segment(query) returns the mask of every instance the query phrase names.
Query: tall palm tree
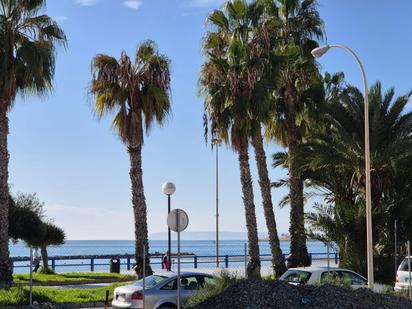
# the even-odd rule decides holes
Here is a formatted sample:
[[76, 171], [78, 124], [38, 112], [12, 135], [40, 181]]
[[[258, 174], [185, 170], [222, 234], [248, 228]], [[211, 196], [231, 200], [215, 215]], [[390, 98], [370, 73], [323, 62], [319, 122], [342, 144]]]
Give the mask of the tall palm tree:
[[0, 288], [9, 286], [12, 279], [10, 272], [9, 261], [8, 214], [9, 204], [8, 167], [9, 157], [7, 143], [9, 128], [8, 114], [18, 93], [28, 93], [41, 94], [51, 89], [55, 66], [55, 47], [60, 44], [66, 45], [66, 38], [64, 32], [60, 29], [56, 22], [48, 16], [40, 13], [46, 2], [45, 0], [0, 0], [0, 134]]
[[315, 61], [310, 53], [312, 49], [318, 46], [317, 40], [323, 37], [323, 24], [318, 13], [315, 0], [277, 0], [278, 7], [272, 14], [277, 22], [270, 32], [272, 39], [276, 41], [276, 54], [283, 59], [276, 81], [276, 105], [271, 122], [267, 126], [267, 136], [275, 139], [288, 149], [289, 158], [288, 163], [289, 177], [288, 181], [290, 190], [289, 194], [290, 208], [290, 233], [291, 237], [290, 250], [290, 256], [288, 260], [288, 267], [295, 267], [301, 265], [309, 265], [310, 261], [307, 250], [304, 223], [304, 215], [303, 180], [298, 163], [294, 158], [299, 146], [303, 140], [313, 115], [316, 111], [317, 103], [321, 103], [323, 99], [323, 90], [322, 79]]
[[260, 267], [256, 222], [253, 198], [252, 179], [250, 173], [248, 149], [250, 139], [255, 150], [255, 155], [257, 163], [265, 217], [268, 231], [274, 271], [278, 275], [282, 274], [286, 268], [280, 246], [272, 203], [266, 158], [261, 130], [261, 122], [265, 121], [270, 113], [271, 106], [270, 91], [273, 84], [270, 80], [270, 73], [273, 68], [273, 52], [269, 43], [261, 34], [261, 25], [264, 20], [263, 16], [272, 7], [268, 1], [255, 1], [248, 3], [242, 0], [227, 1], [224, 10], [216, 10], [207, 18], [213, 30], [206, 34], [204, 42], [204, 50], [208, 59], [203, 67], [200, 80], [206, 97], [205, 108], [207, 114], [206, 119], [210, 121], [212, 128], [212, 135], [217, 135], [225, 141], [231, 144], [234, 150], [238, 152], [241, 175], [241, 179], [246, 218], [251, 259], [248, 275], [252, 276], [258, 273]]
[[[171, 110], [170, 101], [170, 61], [166, 56], [159, 53], [156, 44], [152, 41], [146, 41], [138, 46], [134, 63], [124, 51], [119, 60], [109, 56], [100, 54], [93, 59], [92, 68], [93, 78], [90, 92], [95, 96], [94, 108], [99, 118], [109, 114], [115, 114], [113, 126], [122, 141], [127, 147], [131, 163], [130, 172], [135, 228], [135, 255], [138, 275], [143, 277], [143, 257], [147, 260], [146, 274], [151, 273], [148, 254], [149, 250], [147, 220], [147, 210], [143, 185], [142, 160], [141, 156], [145, 130], [147, 134], [154, 122], [162, 125]], [[143, 247], [147, 253], [143, 256]]]
[[208, 21], [215, 27], [215, 31], [210, 31], [204, 40], [204, 48], [207, 59], [201, 70], [200, 82], [205, 99], [205, 121], [206, 129], [210, 121], [212, 136], [216, 136], [232, 146], [238, 154], [239, 167], [248, 236], [248, 246], [250, 259], [247, 268], [247, 277], [260, 277], [260, 263], [257, 226], [253, 191], [248, 154], [250, 131], [250, 120], [248, 116], [248, 109], [250, 93], [256, 80], [255, 73], [260, 69], [250, 61], [247, 46], [248, 35], [247, 6], [246, 1], [227, 1], [224, 11], [216, 10], [208, 17]]

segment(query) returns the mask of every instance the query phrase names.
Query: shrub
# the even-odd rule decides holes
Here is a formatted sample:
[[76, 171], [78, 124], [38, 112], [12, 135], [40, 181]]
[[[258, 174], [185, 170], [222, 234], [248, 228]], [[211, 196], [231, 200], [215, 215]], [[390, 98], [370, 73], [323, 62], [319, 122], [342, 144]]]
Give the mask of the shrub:
[[201, 303], [207, 299], [214, 296], [219, 294], [229, 287], [245, 280], [241, 278], [235, 273], [231, 273], [227, 271], [222, 270], [219, 275], [214, 276], [214, 284], [205, 284], [205, 286], [198, 291], [195, 295], [190, 298], [186, 304], [185, 308], [193, 307]]

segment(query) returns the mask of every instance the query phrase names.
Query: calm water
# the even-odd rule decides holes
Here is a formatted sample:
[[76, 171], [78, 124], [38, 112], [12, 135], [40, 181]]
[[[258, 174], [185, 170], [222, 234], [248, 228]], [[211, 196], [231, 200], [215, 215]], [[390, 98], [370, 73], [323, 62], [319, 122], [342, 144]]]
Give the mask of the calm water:
[[[68, 240], [64, 245], [57, 247], [48, 247], [49, 256], [82, 255], [122, 254], [134, 254], [134, 241], [130, 240], [116, 240], [112, 241], [104, 240]], [[211, 240], [182, 240], [181, 245], [181, 252], [193, 253], [197, 255], [215, 255], [215, 243]], [[222, 240], [220, 243], [220, 254], [225, 255], [230, 255], [243, 254], [245, 241], [239, 240]], [[10, 255], [14, 257], [17, 256], [29, 256], [29, 250], [23, 242], [10, 245]], [[154, 253], [158, 252], [163, 253], [167, 251], [167, 241], [159, 240], [150, 241], [150, 252]], [[309, 252], [314, 253], [322, 253], [326, 252], [326, 248], [322, 242], [311, 241], [307, 243]], [[269, 245], [267, 241], [261, 241], [259, 244], [261, 254], [270, 254]], [[281, 241], [281, 248], [284, 253], [289, 253], [289, 241]], [[176, 252], [177, 248], [176, 241], [172, 241], [172, 252]]]
[[[58, 256], [97, 255], [109, 255], [130, 254], [134, 254], [134, 241], [128, 240], [104, 241], [106, 240], [83, 240], [79, 241], [69, 240], [64, 245], [57, 247], [49, 247], [48, 250], [49, 257]], [[215, 255], [215, 243], [211, 240], [183, 240], [181, 243], [181, 253], [192, 253], [201, 256]], [[61, 272], [84, 271], [90, 271], [90, 260], [67, 260], [65, 261], [56, 261], [56, 271]], [[239, 240], [222, 240], [220, 243], [220, 255], [244, 255], [244, 247], [245, 241]], [[14, 257], [21, 256], [19, 257], [29, 256], [29, 250], [24, 243], [20, 242], [10, 246], [10, 255]], [[150, 253], [165, 253], [167, 249], [167, 241], [161, 240], [150, 241]], [[326, 253], [327, 250], [323, 243], [314, 241], [307, 242], [309, 253]], [[95, 266], [93, 270], [107, 272], [109, 268], [108, 264], [108, 260], [95, 260]], [[17, 262], [14, 268], [14, 273], [29, 273], [28, 262]], [[267, 241], [261, 241], [259, 244], [261, 254], [270, 254], [270, 249]], [[288, 254], [289, 250], [289, 241], [281, 241], [281, 248], [284, 254]], [[153, 269], [160, 269], [160, 259], [151, 259]], [[194, 268], [193, 259], [188, 259], [182, 267]], [[210, 263], [203, 264], [199, 263], [198, 268], [209, 267], [215, 267]], [[177, 247], [176, 241], [172, 241], [172, 252], [177, 252]], [[122, 266], [122, 271], [126, 271], [126, 260], [121, 260]], [[238, 266], [243, 263], [230, 262], [230, 266]], [[271, 262], [263, 262], [262, 265], [269, 265]]]

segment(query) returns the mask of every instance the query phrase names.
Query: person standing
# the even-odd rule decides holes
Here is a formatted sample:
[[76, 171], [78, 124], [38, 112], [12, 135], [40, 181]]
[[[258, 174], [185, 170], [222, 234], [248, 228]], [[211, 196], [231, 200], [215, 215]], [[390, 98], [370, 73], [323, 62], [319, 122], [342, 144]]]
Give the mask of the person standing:
[[33, 272], [37, 272], [38, 268], [39, 270], [40, 264], [40, 258], [41, 260], [39, 253], [39, 251], [37, 247], [36, 246], [33, 250]]
[[170, 268], [170, 261], [168, 259], [168, 253], [167, 253], [163, 256], [162, 261], [162, 269], [166, 269], [168, 271]]

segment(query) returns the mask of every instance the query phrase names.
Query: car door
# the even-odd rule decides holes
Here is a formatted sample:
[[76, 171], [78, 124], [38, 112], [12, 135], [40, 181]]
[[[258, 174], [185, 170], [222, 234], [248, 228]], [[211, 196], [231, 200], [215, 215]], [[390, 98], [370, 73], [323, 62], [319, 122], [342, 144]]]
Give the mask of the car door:
[[[182, 276], [180, 279], [181, 295], [180, 293], [182, 303], [186, 302], [188, 298], [192, 296], [193, 294], [197, 292], [201, 285], [202, 281], [198, 280], [198, 276]], [[174, 300], [174, 302], [177, 302], [177, 278], [167, 283], [159, 289], [159, 299], [163, 299]]]
[[167, 282], [157, 290], [154, 296], [155, 300], [154, 304], [161, 304], [170, 302], [175, 304], [177, 299], [177, 281], [178, 280], [174, 279]]

